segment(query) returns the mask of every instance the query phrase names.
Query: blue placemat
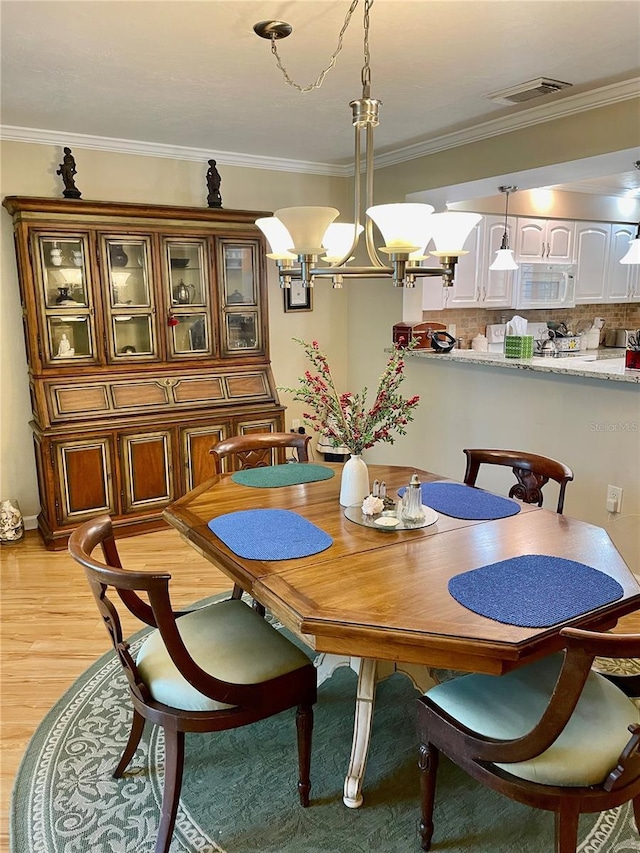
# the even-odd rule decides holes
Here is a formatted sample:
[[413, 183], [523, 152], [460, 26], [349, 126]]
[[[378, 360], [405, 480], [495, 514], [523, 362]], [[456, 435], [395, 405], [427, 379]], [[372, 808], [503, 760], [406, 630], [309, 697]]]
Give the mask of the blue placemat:
[[213, 519], [208, 523], [208, 527], [237, 555], [247, 559], [264, 560], [283, 560], [307, 556], [326, 550], [334, 542], [328, 534], [295, 512], [278, 509], [253, 509], [226, 514]]
[[624, 590], [619, 583], [607, 574], [581, 563], [559, 557], [540, 555], [524, 555], [488, 565], [453, 577], [448, 584], [449, 593], [461, 604], [474, 612], [503, 623], [524, 627], [546, 627], [564, 622], [621, 598]]
[[259, 488], [270, 488], [287, 486], [328, 479], [334, 477], [334, 472], [329, 468], [319, 465], [304, 463], [288, 463], [286, 464], [241, 470], [232, 474], [231, 480], [239, 484]]
[[[502, 497], [480, 489], [457, 483], [439, 482], [422, 483], [422, 503], [441, 513], [456, 518], [471, 520], [492, 520], [506, 517], [517, 514], [520, 510], [520, 505], [512, 499]], [[400, 496], [404, 495], [405, 487], [397, 491]]]

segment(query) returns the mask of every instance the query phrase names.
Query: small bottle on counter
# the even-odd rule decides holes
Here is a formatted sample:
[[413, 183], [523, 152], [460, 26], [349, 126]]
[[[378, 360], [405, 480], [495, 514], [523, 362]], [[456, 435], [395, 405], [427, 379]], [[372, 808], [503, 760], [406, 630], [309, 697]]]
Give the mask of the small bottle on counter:
[[479, 333], [472, 339], [472, 350], [479, 352], [488, 352], [488, 344], [486, 336], [480, 333]]
[[456, 339], [456, 349], [461, 350], [465, 347], [463, 347], [464, 342], [462, 337], [460, 337]]

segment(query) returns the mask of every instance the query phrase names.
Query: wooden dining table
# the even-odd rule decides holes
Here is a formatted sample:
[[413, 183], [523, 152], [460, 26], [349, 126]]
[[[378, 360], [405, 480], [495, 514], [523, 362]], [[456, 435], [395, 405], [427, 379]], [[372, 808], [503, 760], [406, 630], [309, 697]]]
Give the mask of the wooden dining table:
[[[348, 519], [339, 501], [341, 465], [325, 463], [336, 475], [330, 479], [276, 488], [257, 488], [236, 483], [228, 473], [213, 477], [165, 509], [164, 517], [192, 545], [317, 653], [319, 683], [339, 666], [350, 665], [358, 675], [352, 750], [344, 786], [344, 803], [353, 809], [362, 803], [362, 786], [370, 740], [376, 682], [393, 671], [404, 672], [422, 692], [432, 684], [434, 668], [500, 675], [563, 647], [559, 632], [567, 625], [602, 631], [640, 606], [640, 586], [603, 529], [535, 506], [523, 504], [517, 514], [494, 520], [466, 520], [439, 513], [436, 523], [416, 529], [401, 530], [372, 528]], [[519, 627], [482, 616], [459, 603], [448, 591], [448, 581], [456, 575], [500, 561], [531, 554], [542, 554], [584, 563], [616, 579], [623, 589], [621, 598], [557, 625], [541, 628]], [[227, 513], [256, 508], [291, 510], [329, 534], [333, 541], [328, 549], [304, 558], [265, 561], [240, 558], [211, 531], [207, 522]], [[436, 474], [408, 467], [369, 465], [369, 478], [384, 481], [391, 497], [417, 472], [422, 483], [443, 479]]]

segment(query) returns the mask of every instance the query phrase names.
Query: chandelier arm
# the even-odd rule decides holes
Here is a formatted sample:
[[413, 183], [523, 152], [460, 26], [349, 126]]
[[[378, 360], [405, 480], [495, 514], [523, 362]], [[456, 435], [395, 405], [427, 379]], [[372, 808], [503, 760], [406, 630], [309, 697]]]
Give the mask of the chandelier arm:
[[361, 224], [360, 169], [361, 151], [360, 128], [355, 126], [354, 153], [354, 236], [351, 246], [345, 255], [338, 261], [332, 265], [332, 268], [342, 267], [352, 256], [356, 250], [359, 240], [358, 226]]
[[301, 93], [307, 93], [315, 89], [320, 88], [327, 73], [335, 66], [337, 58], [343, 46], [343, 37], [350, 23], [353, 14], [358, 4], [359, 0], [352, 0], [351, 4], [348, 10], [342, 27], [339, 34], [336, 48], [330, 59], [328, 66], [318, 75], [316, 81], [305, 86], [300, 85], [291, 79], [279, 55], [276, 44], [276, 40], [279, 36], [272, 33], [264, 37], [270, 37], [271, 41], [271, 51], [275, 58], [277, 66], [282, 73], [287, 84], [291, 86]]
[[[365, 208], [367, 209], [373, 205], [374, 174], [373, 151], [373, 126], [367, 123], [366, 128], [365, 176]], [[365, 232], [366, 246], [367, 253], [373, 266], [378, 267], [386, 267], [375, 246], [373, 222], [369, 216], [367, 219]]]

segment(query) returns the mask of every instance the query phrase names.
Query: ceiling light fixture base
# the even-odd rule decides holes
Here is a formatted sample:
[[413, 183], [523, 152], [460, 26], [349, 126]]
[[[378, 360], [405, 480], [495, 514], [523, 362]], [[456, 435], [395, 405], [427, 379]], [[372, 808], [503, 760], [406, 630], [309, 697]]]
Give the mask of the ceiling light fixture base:
[[272, 21], [269, 20], [256, 23], [253, 28], [255, 33], [262, 38], [271, 40], [274, 39], [278, 40], [287, 37], [291, 34], [293, 29], [291, 25], [286, 22], [280, 21]]

